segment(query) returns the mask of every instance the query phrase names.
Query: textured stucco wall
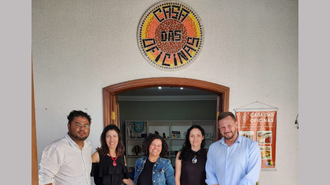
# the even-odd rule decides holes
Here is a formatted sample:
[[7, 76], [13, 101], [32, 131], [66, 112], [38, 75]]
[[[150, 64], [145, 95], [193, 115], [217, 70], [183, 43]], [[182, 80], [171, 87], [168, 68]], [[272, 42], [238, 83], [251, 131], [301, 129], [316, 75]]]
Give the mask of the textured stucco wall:
[[298, 112], [298, 0], [252, 0], [248, 1], [238, 0], [225, 1], [221, 0], [204, 1], [194, 0], [186, 0], [182, 1], [194, 9], [201, 18], [205, 32], [204, 46], [198, 58], [189, 66], [182, 70], [172, 72], [162, 71], [153, 67], [142, 57], [137, 44], [137, 27], [140, 19], [147, 9], [159, 1], [150, 0], [140, 1], [123, 0], [119, 1], [98, 1], [82, 0], [66, 1], [62, 0], [52, 1], [32, 0], [32, 41], [35, 96], [38, 156], [39, 161], [42, 149], [52, 141], [64, 135], [67, 131], [66, 125], [67, 121], [66, 117], [72, 109], [81, 109], [88, 112], [92, 117], [91, 134], [89, 138], [94, 148], [99, 146], [99, 136], [103, 127], [102, 88], [114, 84], [136, 79], [155, 77], [179, 77], [197, 79], [230, 87], [230, 111], [252, 102], [259, 101], [278, 108], [277, 152], [276, 171], [261, 171], [260, 185], [298, 184], [298, 132], [294, 124], [295, 119]]

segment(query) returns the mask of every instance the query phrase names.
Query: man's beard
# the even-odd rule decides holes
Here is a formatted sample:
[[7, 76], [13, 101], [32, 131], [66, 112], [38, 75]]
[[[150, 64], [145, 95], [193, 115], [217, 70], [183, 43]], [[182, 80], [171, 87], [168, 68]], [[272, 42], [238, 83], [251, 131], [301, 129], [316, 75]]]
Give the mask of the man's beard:
[[69, 135], [74, 138], [78, 140], [83, 140], [87, 139], [88, 136], [82, 137], [79, 136], [71, 133], [69, 131]]
[[[227, 140], [231, 140], [234, 136], [235, 134], [233, 133], [238, 132], [236, 130], [233, 132], [234, 131], [229, 132], [233, 134], [232, 135], [231, 137], [226, 137], [224, 133], [224, 138]], [[228, 132], [227, 131], [227, 133], [228, 133]]]

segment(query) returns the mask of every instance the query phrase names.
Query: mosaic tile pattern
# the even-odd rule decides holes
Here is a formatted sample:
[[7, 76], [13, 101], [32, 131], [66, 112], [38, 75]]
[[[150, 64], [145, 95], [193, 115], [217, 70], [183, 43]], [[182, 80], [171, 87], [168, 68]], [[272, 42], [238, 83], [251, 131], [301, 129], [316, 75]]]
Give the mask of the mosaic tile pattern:
[[138, 29], [138, 42], [140, 51], [146, 60], [153, 66], [162, 70], [170, 71], [182, 69], [188, 66], [196, 59], [202, 48], [204, 35], [203, 34], [203, 28], [200, 19], [192, 8], [181, 2], [175, 1], [162, 1], [148, 9], [140, 21]]

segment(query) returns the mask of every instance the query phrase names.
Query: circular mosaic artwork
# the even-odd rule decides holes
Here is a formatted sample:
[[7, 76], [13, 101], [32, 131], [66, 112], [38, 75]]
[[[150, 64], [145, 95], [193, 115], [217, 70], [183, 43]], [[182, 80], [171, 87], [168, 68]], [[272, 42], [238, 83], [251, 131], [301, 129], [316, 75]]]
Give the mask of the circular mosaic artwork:
[[139, 24], [138, 31], [138, 43], [140, 51], [146, 60], [153, 66], [160, 69], [170, 71], [181, 69], [191, 64], [197, 57], [201, 50], [203, 42], [203, 30], [200, 18], [198, 16], [192, 8], [181, 2], [175, 1], [163, 1], [149, 8], [143, 16]]

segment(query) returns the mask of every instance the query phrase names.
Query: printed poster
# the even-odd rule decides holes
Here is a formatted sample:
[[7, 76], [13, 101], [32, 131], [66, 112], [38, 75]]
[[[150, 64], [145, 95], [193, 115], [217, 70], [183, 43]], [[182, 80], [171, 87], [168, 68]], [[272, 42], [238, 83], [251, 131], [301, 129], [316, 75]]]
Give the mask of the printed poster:
[[261, 162], [261, 169], [275, 169], [275, 165], [276, 143], [276, 135], [277, 115], [277, 111], [240, 111], [236, 110], [236, 116], [239, 134], [246, 137], [254, 140], [258, 142], [260, 148], [262, 164]]

